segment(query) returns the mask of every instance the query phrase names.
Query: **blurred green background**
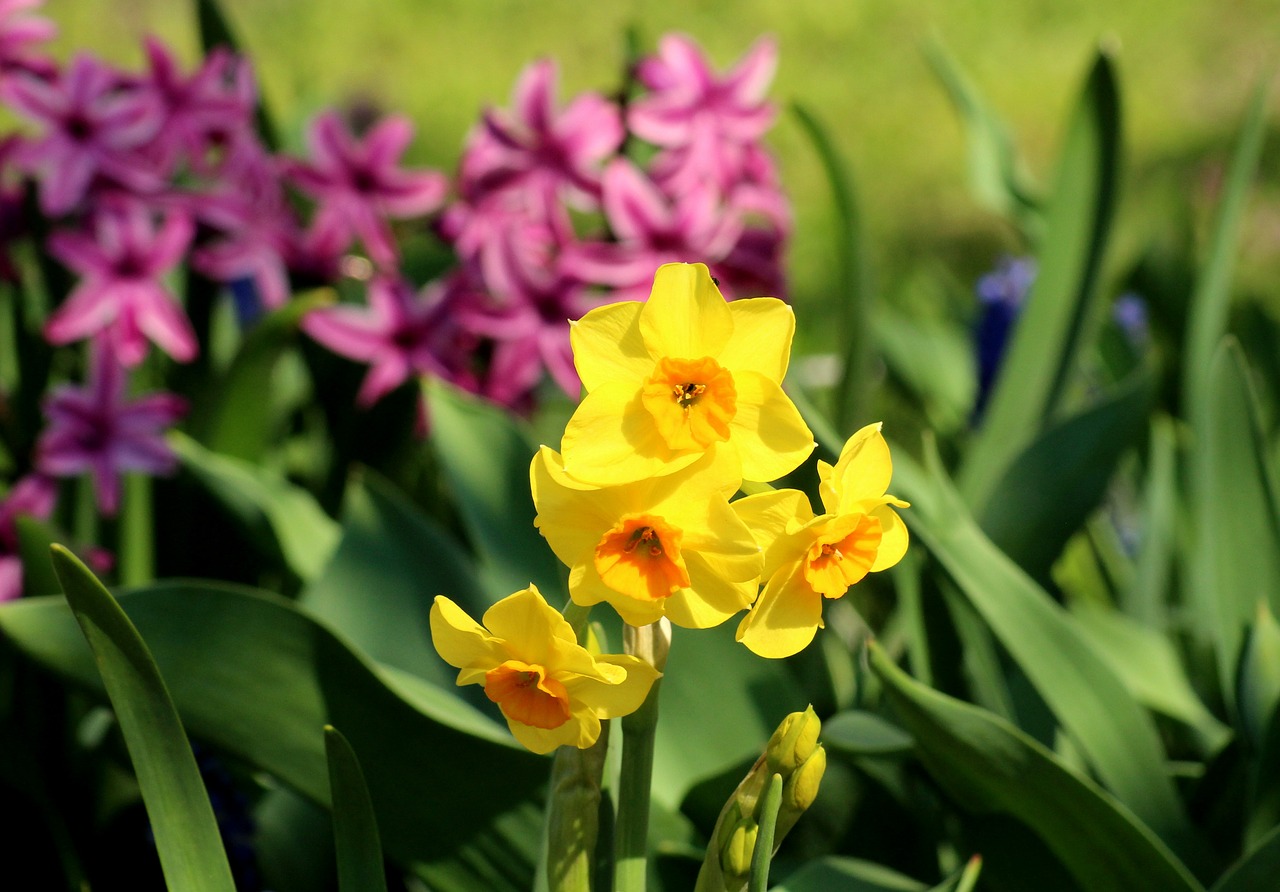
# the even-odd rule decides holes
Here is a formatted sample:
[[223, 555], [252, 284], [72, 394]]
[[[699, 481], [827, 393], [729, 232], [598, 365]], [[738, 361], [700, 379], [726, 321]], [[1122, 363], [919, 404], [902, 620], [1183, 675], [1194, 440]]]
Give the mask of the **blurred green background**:
[[[634, 27], [645, 49], [667, 30], [693, 34], [720, 68], [731, 64], [762, 32], [776, 35], [782, 52], [773, 97], [784, 110], [771, 136], [796, 208], [797, 228], [790, 262], [795, 300], [823, 302], [836, 267], [831, 255], [831, 200], [814, 152], [787, 107], [797, 100], [824, 120], [855, 175], [878, 277], [885, 284], [940, 260], [952, 271], [956, 301], [967, 300], [968, 286], [1001, 252], [1020, 250], [1010, 227], [977, 206], [966, 189], [966, 153], [962, 127], [920, 49], [933, 38], [946, 47], [1008, 123], [1035, 181], [1047, 181], [1067, 110], [1099, 40], [1116, 46], [1121, 77], [1126, 156], [1120, 254], [1133, 254], [1166, 237], [1188, 202], [1200, 222], [1210, 207], [1250, 90], [1280, 60], [1280, 4], [1272, 0], [1193, 0], [966, 2], [895, 0], [710, 3], [435, 0], [222, 0], [224, 8], [259, 69], [266, 99], [290, 146], [297, 147], [306, 117], [326, 105], [368, 102], [408, 113], [419, 127], [412, 158], [451, 171], [466, 133], [484, 104], [506, 104], [520, 68], [541, 55], [560, 60], [563, 96], [584, 89], [613, 90], [621, 81], [627, 30]], [[172, 0], [49, 0], [45, 10], [63, 29], [55, 51], [62, 57], [84, 48], [130, 66], [142, 63], [138, 37], [149, 32], [165, 37], [189, 60], [198, 52], [192, 3]], [[1259, 290], [1280, 272], [1280, 175], [1272, 138], [1248, 221], [1239, 284], [1243, 291]], [[1272, 95], [1270, 121], [1280, 120], [1280, 89]], [[820, 347], [820, 321], [804, 313]]]

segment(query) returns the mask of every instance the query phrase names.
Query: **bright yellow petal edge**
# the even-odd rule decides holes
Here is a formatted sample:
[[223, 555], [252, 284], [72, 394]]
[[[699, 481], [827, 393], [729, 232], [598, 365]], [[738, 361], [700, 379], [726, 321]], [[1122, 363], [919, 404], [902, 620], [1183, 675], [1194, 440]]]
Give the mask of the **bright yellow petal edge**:
[[[436, 596], [429, 618], [433, 643], [443, 659], [459, 670], [457, 685], [481, 684], [502, 712], [514, 737], [529, 750], [543, 755], [564, 744], [584, 749], [594, 744], [600, 732], [600, 720], [629, 714], [640, 706], [660, 673], [636, 657], [617, 655], [595, 656], [572, 640], [572, 632], [561, 614], [546, 602], [535, 585], [494, 603], [484, 617], [509, 635], [500, 637], [474, 620], [446, 596]], [[516, 719], [512, 713], [527, 716], [541, 728]]]

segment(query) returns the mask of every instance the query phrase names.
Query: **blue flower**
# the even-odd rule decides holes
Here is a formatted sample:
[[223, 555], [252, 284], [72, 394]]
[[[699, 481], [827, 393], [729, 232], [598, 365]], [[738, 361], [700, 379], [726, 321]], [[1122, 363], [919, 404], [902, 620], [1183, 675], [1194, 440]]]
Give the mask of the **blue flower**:
[[1037, 272], [1035, 261], [1031, 258], [1003, 257], [993, 271], [983, 276], [978, 282], [975, 291], [982, 309], [974, 330], [975, 349], [978, 366], [978, 392], [973, 412], [973, 424], [977, 424], [982, 417], [1016, 322]]

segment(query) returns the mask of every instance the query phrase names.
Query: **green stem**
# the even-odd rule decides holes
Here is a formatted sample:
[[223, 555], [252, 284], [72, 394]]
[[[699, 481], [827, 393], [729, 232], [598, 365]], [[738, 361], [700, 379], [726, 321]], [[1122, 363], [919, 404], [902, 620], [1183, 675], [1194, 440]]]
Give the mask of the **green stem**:
[[[615, 836], [616, 868], [614, 892], [646, 892], [648, 826], [655, 736], [658, 713], [660, 679], [654, 682], [644, 703], [636, 712], [622, 718], [623, 746], [619, 780], [618, 815]], [[665, 664], [670, 632], [666, 620], [643, 627], [626, 626], [624, 630], [625, 651], [648, 661], [661, 671]]]
[[783, 785], [782, 775], [775, 773], [771, 778], [760, 807], [759, 829], [752, 858], [751, 870], [748, 885], [748, 892], [767, 892], [769, 871], [773, 853], [776, 824], [781, 805]]
[[124, 502], [118, 529], [119, 543], [119, 580], [123, 586], [136, 586], [151, 582], [154, 577], [154, 543], [152, 535], [152, 516], [151, 479], [144, 474], [132, 473], [124, 477]]
[[608, 743], [609, 726], [606, 722], [597, 741], [592, 747], [582, 750], [569, 746], [561, 746], [554, 757], [546, 819], [546, 874], [549, 892], [590, 892], [599, 828], [599, 810], [601, 798], [601, 784]]

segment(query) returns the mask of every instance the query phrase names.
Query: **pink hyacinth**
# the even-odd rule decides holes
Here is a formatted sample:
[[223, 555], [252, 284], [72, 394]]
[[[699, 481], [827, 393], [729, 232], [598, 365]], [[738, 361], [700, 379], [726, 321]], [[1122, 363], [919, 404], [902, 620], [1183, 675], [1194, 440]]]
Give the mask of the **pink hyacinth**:
[[400, 160], [412, 137], [413, 127], [404, 116], [388, 116], [378, 123], [361, 141], [354, 138], [336, 112], [330, 111], [318, 116], [309, 132], [310, 161], [288, 165], [289, 175], [298, 186], [317, 201], [316, 223], [322, 230], [336, 229], [361, 240], [372, 261], [381, 268], [394, 267], [398, 253], [387, 220], [409, 218], [434, 212], [443, 203], [448, 187], [447, 177], [435, 170], [402, 170]]
[[152, 475], [170, 474], [177, 466], [177, 456], [164, 440], [163, 431], [178, 421], [186, 411], [186, 401], [170, 393], [151, 393], [133, 400], [126, 399], [126, 372], [108, 349], [92, 349], [88, 381], [84, 387], [65, 386], [57, 388], [46, 398], [44, 409], [48, 424], [36, 444], [36, 465], [41, 473], [59, 478], [89, 473], [92, 477], [97, 503], [103, 514], [114, 515], [118, 510], [121, 491], [121, 475], [130, 470]]
[[337, 354], [371, 366], [356, 397], [361, 406], [370, 406], [415, 375], [434, 375], [474, 388], [462, 371], [456, 324], [452, 318], [457, 294], [443, 283], [431, 283], [417, 294], [409, 283], [397, 278], [377, 277], [368, 283], [368, 306], [341, 305], [314, 310], [303, 319], [302, 328], [311, 337]]
[[45, 77], [51, 76], [56, 69], [51, 60], [33, 55], [32, 50], [35, 45], [51, 40], [57, 35], [57, 28], [53, 23], [41, 17], [29, 14], [31, 10], [42, 5], [43, 0], [0, 0], [0, 79], [7, 78], [11, 73], [26, 71]]
[[628, 160], [617, 159], [607, 168], [603, 183], [603, 209], [617, 243], [582, 243], [566, 250], [565, 269], [583, 282], [612, 286], [614, 299], [644, 299], [652, 282], [653, 270], [667, 262], [702, 262], [713, 266], [730, 252], [743, 228], [739, 215], [720, 201], [717, 189], [707, 184], [699, 185], [674, 198], [668, 196]]
[[117, 361], [129, 367], [139, 364], [148, 352], [148, 338], [180, 363], [192, 360], [199, 349], [188, 318], [162, 284], [161, 278], [178, 264], [192, 240], [193, 226], [188, 216], [177, 209], [164, 214], [157, 225], [155, 215], [141, 203], [129, 200], [108, 205], [95, 215], [93, 235], [76, 231], [60, 231], [49, 238], [49, 250], [83, 278], [46, 323], [45, 336], [53, 344], [66, 344], [93, 336], [104, 337]]
[[43, 212], [55, 216], [69, 213], [80, 204], [96, 178], [102, 177], [136, 193], [152, 193], [164, 185], [161, 177], [139, 150], [153, 138], [162, 123], [162, 109], [151, 92], [131, 85], [103, 62], [80, 55], [56, 79], [47, 81], [29, 73], [18, 74], [2, 82], [2, 96], [15, 112], [44, 126], [45, 132], [24, 145], [19, 158], [26, 169], [39, 175], [40, 205]]
[[56, 497], [56, 484], [51, 478], [37, 473], [19, 479], [0, 502], [0, 603], [19, 597], [22, 589], [22, 569], [16, 523], [18, 517], [23, 516], [44, 520], [48, 518], [53, 509]]
[[533, 63], [522, 72], [515, 88], [512, 110], [487, 110], [481, 126], [471, 134], [461, 165], [461, 191], [468, 200], [476, 200], [495, 190], [517, 188], [535, 193], [540, 203], [566, 197], [583, 207], [593, 207], [598, 196], [601, 163], [618, 150], [625, 136], [618, 107], [594, 92], [579, 95], [564, 110], [557, 109], [556, 94], [557, 69], [554, 62], [545, 60]]
[[775, 41], [762, 37], [724, 77], [718, 77], [705, 60], [697, 44], [687, 36], [675, 34], [661, 38], [658, 55], [642, 60], [637, 67], [637, 78], [651, 91], [630, 105], [627, 120], [629, 128], [640, 138], [668, 150], [656, 167], [660, 180], [675, 176], [684, 185], [706, 178], [723, 186], [739, 178], [748, 161], [749, 147], [758, 142], [774, 121], [776, 109], [764, 99], [776, 69], [777, 49]]

